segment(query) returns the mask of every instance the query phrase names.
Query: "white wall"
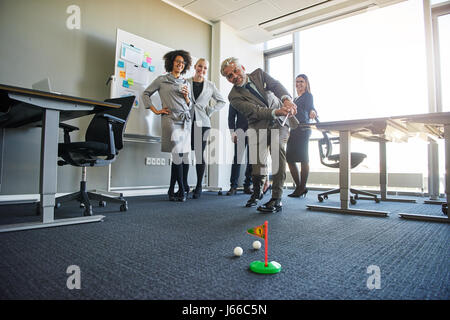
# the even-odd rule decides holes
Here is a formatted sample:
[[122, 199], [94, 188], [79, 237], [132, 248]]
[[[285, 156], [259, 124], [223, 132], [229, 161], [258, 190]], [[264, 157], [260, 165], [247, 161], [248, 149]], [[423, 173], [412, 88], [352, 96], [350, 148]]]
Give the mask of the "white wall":
[[[211, 78], [226, 99], [232, 86], [220, 73], [220, 66], [222, 61], [227, 58], [233, 56], [239, 59], [241, 63], [245, 68], [247, 72], [251, 72], [257, 68], [263, 68], [264, 63], [263, 54], [263, 44], [256, 45], [248, 42], [237, 36], [236, 32], [233, 28], [222, 22], [218, 22], [213, 25], [212, 31]], [[214, 114], [212, 118], [212, 127], [222, 133], [221, 138], [214, 146], [216, 150], [219, 154], [217, 158], [221, 159], [221, 163], [215, 164], [209, 166], [209, 187], [228, 189], [230, 183], [231, 163], [233, 158], [234, 150], [228, 128], [228, 104], [219, 112]]]

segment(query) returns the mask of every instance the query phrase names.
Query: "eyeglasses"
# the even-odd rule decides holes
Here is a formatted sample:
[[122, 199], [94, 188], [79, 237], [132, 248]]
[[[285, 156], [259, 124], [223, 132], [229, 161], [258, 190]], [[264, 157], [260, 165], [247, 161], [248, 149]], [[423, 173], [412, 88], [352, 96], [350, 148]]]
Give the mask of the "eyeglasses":
[[182, 64], [185, 65], [185, 62], [180, 60], [174, 60], [174, 63], [178, 64]]
[[237, 67], [236, 67], [231, 71], [229, 71], [231, 72], [227, 74], [226, 77], [229, 81], [230, 80], [234, 77], [234, 75], [238, 74], [239, 71]]

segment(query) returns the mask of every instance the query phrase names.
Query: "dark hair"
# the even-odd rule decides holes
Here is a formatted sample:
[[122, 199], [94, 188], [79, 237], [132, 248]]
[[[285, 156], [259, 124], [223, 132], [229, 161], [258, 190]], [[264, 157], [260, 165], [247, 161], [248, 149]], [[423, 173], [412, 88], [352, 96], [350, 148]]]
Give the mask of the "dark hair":
[[309, 93], [311, 93], [310, 85], [308, 77], [304, 74], [300, 74], [296, 76], [296, 79], [300, 77], [304, 79], [306, 83], [306, 89], [305, 91]]
[[185, 63], [184, 68], [181, 74], [185, 74], [187, 70], [189, 70], [192, 63], [192, 59], [191, 58], [190, 53], [184, 50], [175, 50], [169, 52], [165, 54], [163, 58], [165, 62], [165, 70], [170, 73], [173, 69], [173, 64], [176, 57], [179, 56], [183, 57]]

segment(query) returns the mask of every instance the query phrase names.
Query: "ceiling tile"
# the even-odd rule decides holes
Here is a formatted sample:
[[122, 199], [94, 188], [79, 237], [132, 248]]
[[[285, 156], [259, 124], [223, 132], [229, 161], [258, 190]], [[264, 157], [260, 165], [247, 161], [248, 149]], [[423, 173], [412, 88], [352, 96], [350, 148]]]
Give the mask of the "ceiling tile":
[[169, 2], [178, 6], [183, 7], [188, 4], [194, 1], [195, 0], [169, 0]]
[[239, 10], [232, 12], [221, 17], [221, 20], [236, 29], [241, 30], [273, 18], [281, 15], [281, 11], [268, 1], [266, 0], [262, 0]]
[[302, 9], [318, 3], [326, 2], [326, 0], [270, 0], [271, 3], [278, 8], [284, 13], [282, 14], [290, 13], [290, 12]]
[[210, 0], [198, 0], [191, 3], [184, 7], [186, 9], [208, 20], [213, 21], [218, 19], [216, 18], [226, 14], [232, 10], [223, 5], [220, 1]]

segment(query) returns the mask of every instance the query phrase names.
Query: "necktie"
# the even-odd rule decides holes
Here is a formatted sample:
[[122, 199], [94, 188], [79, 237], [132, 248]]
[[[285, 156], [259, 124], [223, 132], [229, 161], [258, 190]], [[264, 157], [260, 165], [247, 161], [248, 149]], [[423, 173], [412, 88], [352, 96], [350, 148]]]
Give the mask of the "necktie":
[[246, 88], [255, 96], [262, 102], [266, 105], [268, 105], [264, 98], [254, 89], [252, 87], [249, 82], [245, 85], [245, 89]]

